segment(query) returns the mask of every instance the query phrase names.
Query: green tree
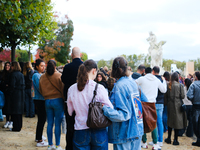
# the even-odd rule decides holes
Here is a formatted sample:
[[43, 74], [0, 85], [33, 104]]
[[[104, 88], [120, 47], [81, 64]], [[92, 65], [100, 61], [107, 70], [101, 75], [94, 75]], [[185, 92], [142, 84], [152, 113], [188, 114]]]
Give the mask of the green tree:
[[23, 45], [30, 44], [34, 44], [42, 38], [40, 37], [45, 37], [45, 39], [52, 39], [54, 36], [53, 29], [56, 28], [56, 23], [54, 20], [52, 10], [53, 8], [50, 0], [0, 0], [0, 8], [1, 12], [0, 19], [1, 19], [0, 24], [0, 38], [1, 48], [7, 47], [11, 47], [11, 60], [14, 61], [15, 59], [15, 52], [16, 46], [21, 44]]
[[103, 59], [102, 59], [100, 60], [99, 60], [97, 64], [98, 68], [100, 68], [106, 66], [107, 66], [107, 62]]
[[174, 63], [177, 65], [177, 68], [182, 70], [183, 71], [186, 65], [186, 62], [184, 61], [178, 61]]
[[[55, 58], [55, 60], [63, 64], [67, 63], [67, 60], [70, 59], [69, 52], [70, 54], [70, 43], [72, 39], [74, 29], [73, 24], [74, 23], [70, 20], [67, 20], [67, 23], [58, 23], [58, 30], [56, 30], [54, 34], [55, 34], [56, 38], [57, 39], [48, 40], [44, 40], [44, 37], [42, 40], [39, 48], [39, 52], [40, 56], [44, 58], [47, 62], [50, 59]], [[44, 41], [46, 42], [43, 42]]]
[[71, 48], [70, 43], [72, 39], [74, 28], [72, 20], [68, 20], [67, 23], [58, 23], [58, 27], [59, 27], [58, 31], [56, 33], [57, 36], [56, 41], [59, 41], [63, 43], [62, 47], [61, 45], [61, 50], [55, 55], [55, 59], [60, 62], [65, 64], [69, 58], [69, 54], [71, 50], [69, 49]]
[[81, 52], [81, 59], [82, 61], [86, 61], [88, 58], [88, 57], [87, 53], [83, 52]]
[[25, 50], [16, 50], [16, 56], [17, 54], [16, 60], [20, 62], [25, 62], [29, 61], [28, 52]]
[[165, 71], [169, 71], [170, 73], [171, 69], [171, 64], [175, 63], [174, 62], [173, 60], [169, 59], [163, 59], [163, 66]]

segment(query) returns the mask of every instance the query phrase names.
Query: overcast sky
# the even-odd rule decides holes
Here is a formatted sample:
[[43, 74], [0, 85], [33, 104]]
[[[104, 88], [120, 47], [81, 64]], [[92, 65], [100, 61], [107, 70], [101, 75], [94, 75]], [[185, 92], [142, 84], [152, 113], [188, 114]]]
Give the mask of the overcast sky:
[[200, 57], [199, 53], [200, 49], [200, 0], [122, 0], [68, 0], [53, 0], [54, 5], [54, 11], [57, 11], [63, 14], [67, 14], [74, 24], [74, 35], [71, 44], [72, 47], [76, 46], [80, 47], [81, 51], [86, 52], [90, 59], [99, 60], [101, 59], [108, 60], [122, 54], [128, 55], [137, 54], [147, 54], [149, 46], [149, 44], [146, 40], [149, 36], [149, 32], [151, 31], [157, 36], [157, 42], [166, 41], [166, 43], [163, 47], [163, 58], [168, 59], [173, 59], [181, 61], [185, 60], [186, 61]]

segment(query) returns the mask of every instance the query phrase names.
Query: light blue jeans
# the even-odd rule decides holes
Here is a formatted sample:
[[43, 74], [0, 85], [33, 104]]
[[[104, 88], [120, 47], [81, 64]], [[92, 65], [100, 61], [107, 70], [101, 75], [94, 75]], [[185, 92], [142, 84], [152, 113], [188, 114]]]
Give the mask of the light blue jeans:
[[139, 137], [133, 141], [125, 143], [119, 144], [113, 144], [113, 149], [116, 150], [141, 150], [141, 142], [142, 136]]
[[46, 113], [47, 117], [47, 124], [48, 122], [47, 129], [47, 134], [49, 145], [53, 145], [52, 139], [53, 135], [53, 131], [54, 119], [55, 121], [55, 134], [56, 146], [60, 145], [61, 128], [61, 123], [63, 118], [64, 112], [64, 103], [62, 98], [56, 98], [54, 99], [49, 99], [45, 100]]
[[157, 113], [157, 121], [158, 135], [158, 142], [163, 142], [163, 133], [164, 131], [163, 126], [163, 122], [162, 117], [163, 119], [162, 115], [163, 117], [163, 112], [164, 104], [155, 104]]

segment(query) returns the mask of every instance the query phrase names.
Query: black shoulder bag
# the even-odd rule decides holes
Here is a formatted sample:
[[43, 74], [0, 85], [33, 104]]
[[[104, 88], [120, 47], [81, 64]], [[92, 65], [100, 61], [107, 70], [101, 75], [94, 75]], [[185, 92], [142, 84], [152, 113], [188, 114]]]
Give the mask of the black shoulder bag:
[[112, 122], [105, 116], [104, 116], [102, 108], [103, 107], [101, 102], [97, 102], [94, 100], [97, 93], [98, 82], [95, 87], [94, 94], [92, 100], [89, 105], [88, 116], [87, 121], [86, 123], [89, 128], [97, 129], [102, 128], [104, 128], [112, 124]]

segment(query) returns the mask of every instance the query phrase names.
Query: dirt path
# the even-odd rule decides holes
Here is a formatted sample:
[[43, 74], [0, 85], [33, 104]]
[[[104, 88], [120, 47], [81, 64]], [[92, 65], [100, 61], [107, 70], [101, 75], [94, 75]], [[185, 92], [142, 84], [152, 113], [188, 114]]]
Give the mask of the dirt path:
[[[45, 150], [48, 148], [46, 147], [36, 147], [35, 139], [35, 135], [36, 121], [37, 121], [36, 117], [34, 118], [25, 118], [24, 116], [23, 121], [23, 127], [21, 131], [22, 132], [12, 132], [7, 129], [3, 128], [4, 123], [5, 125], [5, 120], [4, 122], [0, 122], [0, 150]], [[169, 145], [164, 143], [164, 147], [163, 145], [162, 150], [200, 150], [200, 148], [191, 146], [191, 144], [194, 140], [192, 138], [184, 137], [179, 137], [180, 146], [175, 146]], [[61, 145], [63, 149], [65, 146], [65, 134], [62, 134], [61, 137]], [[47, 137], [46, 132], [46, 123], [45, 125], [45, 129], [43, 134], [46, 138]], [[151, 141], [151, 137], [149, 133], [148, 136], [147, 134], [149, 143]], [[109, 150], [112, 150], [112, 146], [110, 143], [109, 148]], [[164, 138], [168, 137], [167, 136], [166, 132], [164, 135]], [[152, 149], [152, 147], [150, 145], [148, 149]]]

